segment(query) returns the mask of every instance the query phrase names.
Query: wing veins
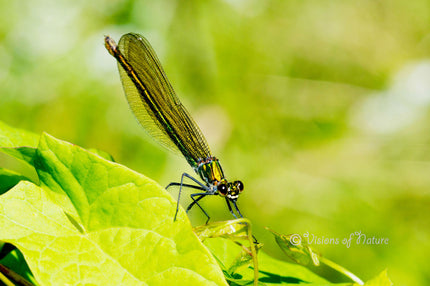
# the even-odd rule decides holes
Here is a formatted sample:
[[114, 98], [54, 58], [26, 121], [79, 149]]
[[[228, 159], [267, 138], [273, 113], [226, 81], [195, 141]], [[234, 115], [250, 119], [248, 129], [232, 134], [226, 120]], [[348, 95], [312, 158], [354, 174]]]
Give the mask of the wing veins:
[[[151, 135], [163, 145], [169, 149], [174, 151], [179, 150], [194, 168], [198, 160], [211, 156], [209, 148], [203, 135], [200, 130], [179, 100], [166, 76], [164, 71], [155, 53], [148, 42], [141, 36], [137, 34], [126, 34], [121, 39], [117, 49], [112, 52], [118, 61], [122, 81], [130, 106], [140, 123], [148, 132]], [[143, 106], [143, 108], [135, 105]]]

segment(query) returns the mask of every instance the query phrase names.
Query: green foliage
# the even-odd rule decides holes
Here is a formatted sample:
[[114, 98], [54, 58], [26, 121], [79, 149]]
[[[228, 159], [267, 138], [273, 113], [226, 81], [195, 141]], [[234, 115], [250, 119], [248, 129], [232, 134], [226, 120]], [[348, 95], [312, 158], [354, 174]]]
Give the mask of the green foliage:
[[364, 286], [392, 286], [393, 284], [388, 277], [387, 271], [385, 269], [384, 271], [379, 274], [379, 275], [365, 283]]
[[[191, 226], [183, 210], [179, 214], [176, 222], [172, 222], [176, 203], [166, 191], [151, 180], [122, 166], [103, 159], [77, 146], [56, 139], [43, 133], [32, 161], [41, 181], [40, 187], [28, 181], [22, 181], [2, 196], [0, 202], [0, 218], [1, 240], [14, 244], [24, 255], [37, 281], [43, 285], [62, 285], [79, 281], [92, 284], [131, 285], [178, 285], [225, 284], [222, 274], [216, 262], [192, 231]], [[21, 154], [3, 148], [7, 153], [22, 159]], [[19, 147], [9, 143], [8, 147]], [[12, 134], [11, 139], [15, 138], [17, 134]]]
[[6, 169], [0, 168], [0, 183], [1, 181], [0, 188], [0, 195], [8, 190], [17, 184], [22, 180], [30, 180], [24, 176], [23, 176], [18, 173]]
[[[0, 266], [13, 270], [14, 275], [7, 277], [0, 276], [0, 281], [23, 279], [42, 285], [60, 285], [82, 283], [98, 285], [227, 285], [226, 279], [230, 285], [272, 285], [305, 283], [315, 285], [333, 285], [302, 266], [284, 262], [272, 258], [260, 250], [261, 245], [253, 243], [250, 221], [243, 219], [215, 223], [197, 228], [193, 231], [184, 210], [180, 209], [176, 222], [172, 221], [177, 203], [164, 189], [150, 179], [127, 168], [77, 146], [57, 139], [45, 133], [41, 135], [37, 145], [35, 136], [0, 123], [0, 137], [5, 147], [0, 146], [0, 150], [34, 166], [40, 181], [38, 185], [16, 173], [3, 169], [0, 173], [0, 186], [4, 193], [0, 197], [0, 239], [17, 247], [8, 252], [4, 243], [0, 252]], [[388, 279], [384, 273], [365, 285], [388, 285]], [[22, 153], [19, 144], [28, 144], [33, 152]]]
[[301, 238], [301, 236], [296, 234], [292, 235], [282, 235], [275, 232], [269, 229], [267, 229], [274, 234], [275, 240], [283, 252], [291, 259], [297, 263], [306, 266], [312, 265], [319, 266], [320, 262], [318, 257], [319, 255], [313, 251], [311, 247]]
[[[239, 268], [248, 268], [252, 261], [253, 267], [253, 277], [241, 277], [240, 284], [243, 285], [254, 282], [254, 285], [257, 285], [259, 280], [259, 273], [257, 251], [261, 246], [258, 242], [254, 241], [251, 228], [250, 220], [243, 218], [233, 220], [217, 222], [197, 227], [194, 230], [199, 239], [207, 243], [208, 239], [213, 242], [213, 238], [223, 238], [227, 239], [225, 242], [238, 246], [242, 249], [239, 251], [232, 250], [220, 255], [216, 253], [221, 249], [225, 252], [228, 248], [228, 245], [219, 246], [214, 248], [208, 247], [211, 249], [212, 253], [219, 263], [228, 281], [238, 283], [238, 279], [235, 278], [235, 274]], [[230, 261], [226, 260], [225, 258], [234, 254], [236, 257]]]
[[[324, 283], [331, 284], [319, 276], [302, 266], [281, 261], [273, 258], [269, 256], [262, 251], [259, 251], [258, 256], [259, 278], [259, 282], [268, 285], [272, 285], [306, 283], [313, 285], [319, 285]], [[243, 267], [237, 268], [236, 264], [238, 260], [238, 253], [241, 253], [241, 247], [239, 246], [231, 240], [224, 238], [212, 238], [205, 240], [205, 244], [211, 251], [220, 263], [221, 267], [227, 278], [234, 285], [252, 284], [253, 278], [253, 267]]]
[[17, 129], [12, 128], [0, 121], [0, 131], [1, 129], [0, 138], [0, 145], [2, 148], [2, 152], [3, 152], [12, 156], [27, 163], [31, 164], [34, 156], [35, 148], [37, 145], [39, 140], [39, 136], [25, 130]]

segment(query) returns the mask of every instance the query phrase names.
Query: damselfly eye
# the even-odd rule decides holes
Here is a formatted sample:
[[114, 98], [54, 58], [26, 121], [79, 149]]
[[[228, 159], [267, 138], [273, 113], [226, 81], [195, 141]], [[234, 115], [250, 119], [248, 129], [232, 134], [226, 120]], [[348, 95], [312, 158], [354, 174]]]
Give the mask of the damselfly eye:
[[221, 196], [226, 196], [228, 192], [228, 188], [226, 184], [222, 183], [223, 184], [219, 184], [217, 187], [217, 189]]
[[244, 188], [244, 186], [242, 182], [240, 181], [235, 181], [234, 183], [239, 191], [240, 192], [242, 192]]

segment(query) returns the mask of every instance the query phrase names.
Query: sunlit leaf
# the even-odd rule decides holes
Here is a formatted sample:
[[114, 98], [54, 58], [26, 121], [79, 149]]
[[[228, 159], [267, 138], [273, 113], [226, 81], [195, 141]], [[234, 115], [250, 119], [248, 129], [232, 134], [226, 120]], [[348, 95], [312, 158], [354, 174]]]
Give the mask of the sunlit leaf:
[[107, 160], [115, 162], [113, 161], [115, 161], [112, 156], [108, 153], [104, 151], [98, 149], [92, 148], [91, 148], [87, 150]]
[[28, 178], [10, 170], [0, 168], [0, 195], [7, 191], [18, 183], [19, 181], [24, 180], [29, 180]]
[[196, 233], [200, 240], [204, 240], [208, 238], [222, 237], [232, 239], [237, 239], [241, 240], [248, 239], [248, 231], [249, 221], [244, 219], [234, 219], [236, 220], [222, 221], [216, 222], [200, 226], [194, 228], [194, 232]]
[[34, 156], [35, 150], [39, 140], [39, 136], [35, 134], [28, 131], [11, 127], [0, 121], [0, 152], [8, 154], [20, 160], [31, 164]]
[[167, 192], [153, 181], [120, 165], [103, 159], [77, 146], [56, 139], [44, 133], [41, 137], [34, 162], [42, 187], [23, 181], [0, 197], [0, 239], [14, 244], [24, 255], [37, 281], [44, 285], [61, 285], [72, 284], [77, 282], [100, 285], [225, 285], [223, 274], [216, 261], [194, 234], [185, 213], [181, 208], [176, 222], [172, 222], [177, 204]]
[[285, 254], [291, 259], [297, 263], [306, 266], [320, 266], [321, 263], [344, 275], [359, 285], [364, 285], [363, 281], [353, 273], [344, 267], [326, 258], [315, 252], [303, 238], [301, 235], [297, 234], [285, 235], [276, 233], [276, 232], [266, 227], [266, 229], [272, 232], [278, 245]]
[[[259, 282], [267, 285], [290, 284], [296, 284], [300, 283], [316, 285], [331, 285], [325, 279], [315, 274], [303, 266], [282, 261], [271, 257], [262, 251], [258, 251], [259, 278]], [[229, 281], [241, 285], [252, 284], [254, 273], [252, 266], [245, 268], [239, 268], [235, 273], [229, 273], [228, 270], [235, 262], [237, 254], [241, 252], [241, 247], [230, 240], [222, 238], [217, 238], [213, 239], [208, 239], [204, 242], [214, 255], [223, 265], [223, 269], [227, 274], [226, 276]]]
[[295, 234], [287, 235], [279, 234], [268, 228], [265, 228], [272, 232], [274, 236], [277, 243], [283, 252], [290, 258], [296, 262], [302, 265], [307, 266], [312, 264], [316, 266], [320, 266], [319, 265], [318, 253], [314, 252], [304, 239], [299, 234]]
[[254, 276], [251, 281], [253, 280], [256, 286], [258, 282], [258, 268], [257, 249], [256, 245], [260, 246], [256, 243], [254, 243], [251, 228], [251, 222], [247, 219], [242, 218], [233, 220], [217, 222], [195, 228], [194, 230], [201, 240], [204, 241], [209, 238], [224, 238], [235, 243], [235, 245], [240, 247], [240, 250], [231, 252], [234, 253], [235, 257], [233, 261], [228, 263], [228, 268], [226, 268], [225, 261], [217, 257], [218, 260], [226, 275], [226, 279], [234, 277], [234, 273], [241, 267], [246, 267], [253, 263], [254, 267]]
[[387, 270], [384, 270], [384, 271], [374, 278], [368, 281], [363, 285], [365, 286], [392, 286], [393, 284], [390, 280], [387, 273]]

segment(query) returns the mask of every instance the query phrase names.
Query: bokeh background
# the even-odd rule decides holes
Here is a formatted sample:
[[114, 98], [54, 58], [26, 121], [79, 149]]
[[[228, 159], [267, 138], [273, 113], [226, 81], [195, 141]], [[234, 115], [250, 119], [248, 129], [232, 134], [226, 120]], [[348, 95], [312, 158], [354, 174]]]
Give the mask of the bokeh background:
[[[108, 34], [117, 40], [126, 32], [138, 32], [148, 38], [157, 52], [176, 91], [205, 134], [214, 154], [221, 159], [227, 178], [243, 180], [246, 189], [239, 201], [242, 212], [253, 222], [256, 235], [271, 255], [282, 257], [265, 225], [281, 233], [307, 233], [322, 238], [345, 238], [358, 230], [370, 237], [389, 238], [388, 245], [312, 245], [324, 256], [346, 267], [366, 281], [386, 268], [395, 285], [428, 285], [430, 281], [428, 263], [430, 248], [430, 3], [426, 0], [361, 1], [311, 0], [300, 1], [242, 0], [178, 1], [47, 0], [14, 1], [0, 0], [0, 121], [38, 133], [45, 131], [61, 139], [89, 148], [97, 148], [110, 153], [116, 161], [152, 178], [164, 186], [179, 179], [182, 172], [192, 173], [185, 160], [169, 153], [148, 139], [131, 113], [124, 97], [115, 61], [103, 47], [103, 37]], [[209, 198], [203, 204], [214, 220], [229, 219], [229, 214], [222, 199]], [[2, 155], [0, 165], [33, 175], [29, 169]], [[205, 219], [197, 208], [189, 213], [194, 224], [203, 223]], [[334, 281], [340, 281], [331, 273], [322, 273]]]

